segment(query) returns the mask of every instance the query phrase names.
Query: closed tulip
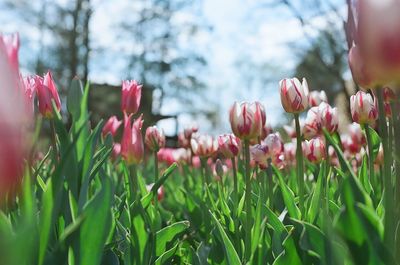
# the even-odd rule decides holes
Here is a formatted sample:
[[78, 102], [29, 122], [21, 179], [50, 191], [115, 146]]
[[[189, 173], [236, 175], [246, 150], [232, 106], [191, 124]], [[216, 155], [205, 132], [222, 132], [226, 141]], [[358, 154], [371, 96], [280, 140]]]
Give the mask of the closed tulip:
[[124, 80], [122, 83], [122, 93], [121, 104], [121, 108], [123, 112], [129, 114], [136, 114], [140, 106], [142, 85], [139, 85], [137, 81], [135, 80]]
[[231, 134], [223, 134], [225, 135], [220, 135], [218, 138], [218, 148], [219, 152], [223, 154], [225, 158], [231, 158], [236, 156], [239, 154], [240, 146], [240, 141], [235, 135]]
[[305, 142], [304, 148], [304, 152], [308, 160], [313, 163], [320, 163], [324, 158], [325, 160], [325, 154], [326, 150], [325, 149], [325, 145], [322, 139], [318, 137]]
[[119, 121], [117, 117], [115, 116], [113, 116], [108, 119], [103, 128], [102, 131], [103, 136], [105, 136], [109, 133], [114, 137], [118, 129], [122, 123], [122, 121]]
[[53, 118], [53, 100], [57, 111], [60, 111], [61, 107], [61, 103], [54, 80], [50, 71], [45, 74], [43, 80], [37, 76], [37, 82], [39, 82], [37, 89], [38, 102], [39, 106], [39, 110], [44, 117], [48, 119]]
[[299, 113], [304, 111], [308, 106], [308, 85], [306, 80], [304, 77], [302, 84], [296, 77], [291, 79], [284, 79], [280, 81], [280, 93], [281, 101], [282, 105], [286, 112], [291, 113]]
[[213, 155], [218, 149], [218, 144], [217, 142], [212, 136], [204, 134], [193, 134], [191, 140], [191, 147], [194, 155], [202, 157], [209, 157]]
[[323, 102], [328, 102], [326, 92], [322, 90], [323, 91], [310, 91], [308, 99], [310, 108], [311, 107], [318, 106]]
[[127, 165], [131, 165], [140, 163], [143, 160], [144, 148], [141, 130], [143, 122], [141, 115], [137, 120], [135, 120], [132, 126], [131, 124], [131, 115], [127, 116], [125, 113], [124, 122], [124, 129], [122, 138], [121, 143], [121, 154], [124, 160], [126, 161]]
[[303, 134], [306, 139], [310, 139], [321, 134], [322, 130], [322, 123], [320, 111], [319, 107], [313, 107], [308, 110], [306, 119], [304, 123], [303, 130]]
[[8, 61], [8, 64], [13, 72], [16, 74], [19, 74], [19, 66], [18, 53], [20, 44], [19, 37], [18, 33], [14, 33], [10, 35], [6, 35], [0, 34], [0, 47], [1, 51], [6, 57]]
[[374, 124], [377, 119], [378, 115], [377, 105], [376, 107], [375, 101], [371, 95], [366, 93], [362, 91], [358, 91], [356, 95], [352, 95], [350, 99], [350, 104], [351, 112], [353, 120], [354, 121], [360, 124], [370, 124], [370, 125]]
[[322, 102], [319, 106], [319, 110], [321, 122], [322, 127], [326, 129], [331, 134], [337, 131], [339, 122], [338, 113], [336, 106], [332, 108], [328, 103]]
[[235, 102], [233, 106], [231, 107], [229, 115], [231, 128], [233, 132], [236, 136], [242, 140], [250, 140], [258, 137], [261, 133], [263, 118], [262, 111], [258, 102], [250, 103], [244, 102], [240, 104]]
[[146, 129], [145, 138], [145, 143], [148, 148], [152, 151], [156, 151], [155, 152], [159, 151], [159, 149], [164, 147], [165, 145], [166, 139], [163, 131], [158, 129], [156, 126], [151, 126]]

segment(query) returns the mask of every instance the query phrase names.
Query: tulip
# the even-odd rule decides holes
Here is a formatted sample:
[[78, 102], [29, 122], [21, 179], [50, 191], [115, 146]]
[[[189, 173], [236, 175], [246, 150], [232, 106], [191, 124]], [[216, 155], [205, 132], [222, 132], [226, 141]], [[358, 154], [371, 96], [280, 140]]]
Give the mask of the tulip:
[[215, 177], [216, 176], [218, 179], [222, 179], [222, 178], [224, 175], [227, 169], [225, 165], [223, 165], [222, 161], [219, 159], [217, 159], [215, 163], [213, 168], [214, 168], [213, 172]]
[[121, 145], [118, 143], [114, 143], [111, 155], [112, 160], [115, 161], [117, 160], [121, 153]]
[[268, 159], [272, 158], [271, 157], [270, 155], [268, 146], [264, 144], [259, 144], [255, 145], [250, 148], [250, 152], [252, 160], [256, 162], [258, 166], [262, 169], [266, 169], [268, 166]]
[[264, 128], [266, 123], [266, 114], [264, 106], [260, 103], [256, 101], [256, 102], [254, 103], [258, 105], [260, 110], [261, 118], [262, 127]]
[[368, 125], [374, 124], [377, 119], [378, 115], [378, 111], [376, 106], [375, 101], [371, 95], [366, 93], [362, 91], [358, 91], [356, 95], [352, 95], [350, 99], [350, 104], [351, 112], [353, 120], [354, 121], [360, 124], [370, 124]]
[[383, 90], [383, 94], [384, 102], [387, 103], [395, 102], [396, 100], [396, 96], [393, 90], [389, 87], [384, 87]]
[[18, 53], [20, 44], [18, 32], [13, 34], [9, 35], [4, 35], [0, 34], [0, 49], [2, 53], [2, 54], [6, 55], [10, 68], [14, 73], [18, 75], [19, 73], [19, 66]]
[[283, 143], [279, 134], [280, 133], [271, 133], [273, 134], [269, 134], [263, 142], [268, 148], [270, 155], [273, 156], [281, 154], [283, 151]]
[[296, 162], [296, 142], [289, 142], [284, 144], [284, 159], [287, 165], [294, 165]]
[[122, 83], [122, 93], [121, 104], [121, 108], [123, 112], [129, 114], [133, 114], [137, 113], [138, 110], [140, 105], [141, 97], [141, 93], [142, 85], [139, 85], [136, 80], [124, 80]]
[[311, 107], [307, 113], [307, 115], [303, 128], [303, 132], [304, 136], [306, 139], [310, 139], [321, 134], [322, 130], [322, 123], [320, 111], [319, 107]]
[[319, 138], [314, 138], [309, 141], [305, 141], [305, 154], [308, 160], [313, 163], [320, 163], [324, 158], [325, 160], [325, 145], [322, 139], [318, 137]]
[[328, 103], [322, 102], [319, 106], [319, 111], [321, 122], [321, 126], [324, 128], [331, 134], [337, 131], [339, 122], [338, 114], [337, 109], [336, 107], [332, 108]]
[[186, 138], [184, 132], [182, 132], [178, 134], [178, 146], [184, 148], [190, 148], [190, 138]]
[[354, 155], [360, 152], [362, 145], [358, 142], [353, 139], [348, 135], [343, 135], [341, 138], [343, 148], [346, 151], [350, 154]]
[[260, 136], [262, 127], [263, 117], [262, 111], [260, 107], [262, 105], [256, 102], [250, 103], [244, 102], [240, 104], [235, 102], [233, 106], [231, 107], [229, 115], [231, 128], [233, 132], [236, 136], [242, 140], [248, 140], [256, 138]]
[[362, 129], [360, 125], [354, 122], [348, 126], [348, 130], [350, 135], [351, 140], [355, 143], [361, 146], [365, 145], [366, 144], [366, 140], [365, 136], [362, 131]]
[[48, 119], [53, 118], [53, 100], [57, 111], [60, 111], [61, 107], [61, 103], [54, 80], [50, 71], [48, 71], [45, 75], [43, 79], [37, 77], [36, 81], [39, 83], [37, 87], [37, 94], [38, 98], [39, 110], [44, 117]]
[[378, 82], [378, 81], [373, 74], [370, 68], [366, 63], [364, 59], [360, 53], [360, 50], [358, 46], [354, 46], [350, 49], [349, 53], [348, 58], [349, 65], [354, 81], [360, 86], [364, 88], [372, 88], [376, 86]]
[[141, 133], [142, 123], [143, 125], [142, 115], [135, 121], [131, 127], [131, 118], [132, 114], [128, 116], [125, 113], [124, 122], [124, 129], [122, 138], [121, 143], [121, 155], [128, 165], [138, 164], [142, 161], [143, 157], [144, 149], [143, 141]]
[[191, 125], [193, 126], [189, 126], [184, 129], [184, 133], [183, 133], [185, 138], [190, 140], [191, 137], [194, 132], [195, 134], [198, 130], [198, 129], [197, 125]]
[[240, 150], [240, 142], [239, 138], [238, 138], [232, 134], [223, 134], [225, 135], [220, 135], [218, 138], [218, 148], [219, 152], [223, 154], [225, 158], [230, 158], [234, 157], [238, 155]]
[[163, 130], [159, 130], [156, 126], [151, 126], [146, 129], [145, 138], [145, 143], [148, 148], [153, 151], [157, 152], [159, 149], [164, 147], [165, 145], [166, 139]]
[[308, 100], [309, 102], [309, 106], [312, 107], [318, 106], [323, 102], [328, 102], [326, 92], [322, 90], [323, 91], [311, 91], [309, 94]]
[[280, 81], [280, 93], [282, 105], [286, 112], [291, 113], [299, 113], [304, 111], [308, 106], [308, 85], [306, 80], [304, 77], [302, 84], [296, 77], [291, 79], [284, 79]]
[[193, 134], [191, 140], [191, 147], [194, 154], [195, 155], [202, 157], [209, 157], [213, 155], [217, 150], [218, 149], [218, 145], [217, 141], [214, 140], [212, 136], [204, 134]]
[[113, 116], [109, 118], [105, 124], [102, 130], [102, 133], [104, 137], [109, 133], [114, 137], [118, 129], [122, 123], [122, 121], [119, 121], [117, 117], [115, 116]]

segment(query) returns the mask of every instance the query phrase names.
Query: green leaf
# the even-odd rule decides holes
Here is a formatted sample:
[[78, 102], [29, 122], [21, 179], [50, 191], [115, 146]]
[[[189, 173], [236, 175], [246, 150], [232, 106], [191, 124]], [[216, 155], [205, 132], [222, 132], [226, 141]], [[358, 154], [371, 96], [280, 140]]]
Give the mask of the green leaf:
[[228, 265], [240, 265], [241, 263], [238, 255], [231, 241], [226, 234], [223, 228], [217, 219], [212, 213], [210, 210], [210, 214], [215, 222], [218, 230], [223, 242], [225, 253], [228, 263]]
[[181, 233], [185, 231], [190, 225], [191, 224], [187, 221], [182, 221], [173, 224], [162, 229], [156, 233], [156, 243], [157, 241], [156, 248], [156, 255], [159, 256], [166, 251], [167, 244], [173, 240]]
[[369, 194], [373, 193], [373, 189], [368, 175], [368, 166], [367, 155], [364, 155], [361, 167], [358, 173], [358, 176], [362, 184], [365, 189], [365, 191]]
[[310, 223], [314, 223], [318, 213], [321, 206], [321, 202], [323, 185], [324, 181], [326, 181], [327, 178], [325, 170], [325, 165], [326, 161], [324, 161], [321, 165], [319, 175], [318, 174], [318, 179], [313, 192], [310, 205], [308, 212], [307, 219]]
[[46, 188], [43, 194], [42, 203], [42, 207], [40, 213], [40, 222], [39, 229], [40, 233], [39, 237], [40, 239], [39, 244], [38, 263], [39, 265], [43, 264], [44, 260], [50, 232], [53, 216], [53, 195], [52, 178], [49, 178], [46, 185]]
[[295, 203], [294, 195], [283, 179], [283, 177], [278, 169], [274, 166], [273, 165], [273, 170], [276, 176], [278, 177], [279, 185], [280, 186], [284, 201], [285, 204], [291, 217], [298, 219], [301, 219], [301, 213], [299, 209]]
[[163, 253], [155, 262], [156, 265], [169, 264], [171, 263], [165, 263], [177, 252], [179, 245], [179, 243], [178, 242], [175, 246], [168, 250]]

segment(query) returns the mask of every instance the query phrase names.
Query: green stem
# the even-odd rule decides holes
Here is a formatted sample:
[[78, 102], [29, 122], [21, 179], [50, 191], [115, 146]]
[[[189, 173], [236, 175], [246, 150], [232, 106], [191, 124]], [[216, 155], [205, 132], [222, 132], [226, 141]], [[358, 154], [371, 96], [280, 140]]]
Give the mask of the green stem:
[[367, 140], [368, 150], [369, 168], [369, 182], [374, 181], [375, 177], [373, 176], [375, 175], [374, 168], [374, 162], [373, 151], [372, 140], [370, 132], [370, 128], [368, 124], [365, 124], [364, 127]]
[[384, 158], [383, 174], [384, 192], [384, 204], [385, 208], [384, 227], [384, 241], [386, 245], [389, 250], [393, 251], [394, 241], [394, 234], [395, 229], [392, 215], [393, 211], [393, 193], [392, 186], [393, 188], [391, 177], [392, 179], [391, 173], [390, 154], [389, 156], [390, 149], [388, 139], [388, 134], [387, 123], [385, 115], [384, 103], [383, 94], [383, 89], [376, 89], [378, 101], [379, 113], [379, 127], [380, 129], [383, 148]]
[[232, 164], [233, 178], [234, 183], [233, 184], [233, 192], [234, 198], [233, 198], [235, 209], [237, 209], [238, 203], [238, 186], [237, 173], [236, 162], [235, 157], [232, 157], [231, 160]]
[[52, 134], [51, 138], [52, 142], [54, 157], [57, 162], [59, 159], [58, 154], [59, 154], [57, 146], [56, 133], [54, 122], [53, 120], [50, 120], [50, 123]]
[[299, 114], [295, 113], [294, 115], [295, 119], [296, 129], [296, 137], [297, 141], [296, 154], [296, 159], [297, 173], [299, 192], [299, 203], [301, 214], [303, 217], [305, 212], [304, 205], [304, 166], [302, 148], [302, 142], [300, 125], [299, 118]]
[[[156, 152], [155, 150], [154, 155], [154, 172], [155, 176], [154, 180], [154, 184], [158, 181], [159, 177], [158, 162], [157, 150]], [[157, 191], [154, 198], [154, 203], [156, 210], [158, 206], [158, 191]]]
[[269, 206], [272, 212], [273, 210], [273, 181], [272, 166], [272, 162], [270, 158], [269, 158], [267, 162], [268, 162], [267, 173], [268, 191], [265, 192], [268, 192], [269, 202]]
[[[392, 121], [394, 129], [394, 150], [395, 150], [394, 154], [395, 174], [396, 174], [395, 179], [395, 196], [396, 202], [395, 204], [397, 207], [396, 211], [397, 215], [397, 220], [399, 220], [400, 214], [400, 133], [399, 108], [399, 104], [396, 102], [391, 104], [392, 114]], [[400, 250], [398, 254], [399, 256], [400, 254]]]
[[325, 196], [325, 214], [324, 218], [328, 218], [329, 214], [329, 180], [330, 182], [329, 175], [330, 166], [329, 151], [329, 143], [325, 136], [325, 171], [322, 177], [324, 178], [323, 181], [323, 185]]
[[245, 195], [246, 215], [245, 230], [245, 261], [249, 261], [251, 256], [251, 221], [252, 217], [251, 212], [251, 185], [250, 164], [250, 157], [249, 144], [249, 140], [244, 140], [245, 163], [245, 180], [246, 184]]

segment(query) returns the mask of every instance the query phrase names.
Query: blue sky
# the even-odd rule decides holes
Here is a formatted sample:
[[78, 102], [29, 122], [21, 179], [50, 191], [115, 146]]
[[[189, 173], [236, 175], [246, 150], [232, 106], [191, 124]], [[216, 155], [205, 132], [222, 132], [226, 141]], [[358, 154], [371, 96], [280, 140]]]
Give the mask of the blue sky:
[[[211, 128], [210, 123], [203, 119], [197, 121], [203, 131], [211, 131], [216, 134], [225, 132], [229, 130], [228, 115], [229, 108], [235, 100], [240, 101], [248, 101], [259, 100], [266, 108], [268, 122], [273, 125], [282, 122], [282, 108], [280, 102], [278, 90], [278, 81], [285, 77], [290, 77], [297, 59], [289, 43], [307, 46], [304, 36], [304, 29], [309, 35], [317, 34], [316, 28], [322, 28], [326, 26], [325, 16], [313, 16], [311, 23], [313, 27], [303, 28], [299, 22], [286, 7], [271, 8], [263, 7], [262, 1], [250, 0], [204, 0], [199, 8], [208, 24], [214, 29], [208, 33], [203, 33], [196, 36], [196, 48], [204, 54], [208, 64], [206, 71], [207, 93], [212, 103], [219, 103], [219, 112], [220, 126]], [[97, 6], [91, 24], [93, 39], [97, 46], [113, 50], [117, 53], [122, 48], [113, 30], [115, 26], [115, 18], [134, 2], [126, 0], [105, 1], [101, 0], [93, 0]], [[90, 78], [96, 82], [106, 82], [118, 84], [122, 78], [120, 68], [124, 67], [121, 61], [113, 61], [112, 67], [106, 63], [100, 63], [96, 60]], [[274, 73], [266, 69], [265, 76], [269, 78], [267, 82], [254, 85], [246, 80], [236, 65], [238, 60], [255, 64], [268, 64]], [[27, 25], [13, 22], [13, 17], [0, 11], [0, 23], [5, 26], [1, 30], [6, 32], [19, 31], [24, 40], [37, 40], [40, 36]], [[184, 107], [172, 99], [162, 110], [163, 114], [174, 114]], [[34, 41], [29, 44], [22, 42], [21, 59], [23, 65], [26, 59], [35, 48]], [[169, 134], [173, 133], [175, 127], [173, 123], [166, 121], [159, 124]], [[186, 12], [177, 15], [176, 19], [183, 21], [193, 19], [194, 15]], [[192, 118], [186, 115], [182, 115], [179, 120], [181, 127], [192, 122]], [[340, 7], [340, 12], [344, 15], [346, 11], [342, 0], [330, 0]], [[307, 7], [302, 7], [302, 2], [298, 0], [299, 11], [307, 13]], [[203, 107], [207, 107], [208, 102], [199, 102]], [[50, 41], [51, 36], [47, 36], [44, 41]], [[185, 46], [185, 40], [181, 39], [181, 44]], [[96, 72], [96, 67], [102, 70]], [[313, 80], [308, 80], [311, 85]], [[267, 0], [263, 2], [272, 2]]]

